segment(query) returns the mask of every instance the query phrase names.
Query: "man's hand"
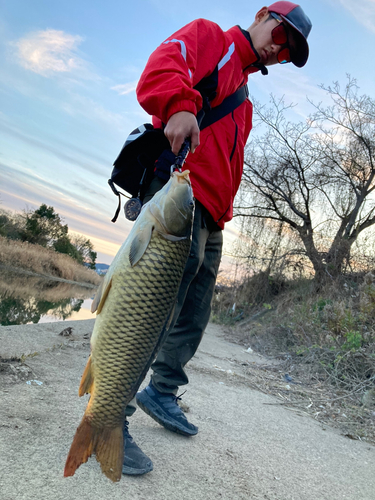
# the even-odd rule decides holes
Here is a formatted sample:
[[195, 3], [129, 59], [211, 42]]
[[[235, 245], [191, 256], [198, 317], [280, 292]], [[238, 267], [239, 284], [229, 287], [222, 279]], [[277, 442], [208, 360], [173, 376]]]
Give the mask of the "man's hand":
[[189, 137], [191, 140], [191, 151], [193, 154], [199, 143], [199, 127], [195, 115], [192, 113], [184, 111], [175, 113], [171, 116], [164, 130], [165, 135], [169, 141], [174, 154], [177, 155], [185, 138]]

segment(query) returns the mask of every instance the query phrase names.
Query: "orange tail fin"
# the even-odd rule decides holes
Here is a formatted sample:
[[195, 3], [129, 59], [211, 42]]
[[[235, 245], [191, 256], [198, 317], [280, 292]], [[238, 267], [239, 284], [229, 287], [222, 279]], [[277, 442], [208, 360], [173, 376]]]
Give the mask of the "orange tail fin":
[[100, 463], [102, 471], [108, 478], [115, 482], [121, 479], [123, 459], [124, 455], [123, 436], [122, 426], [114, 428], [94, 428], [91, 424], [89, 419], [85, 415], [75, 434], [68, 456], [65, 466], [64, 477], [72, 476], [82, 463], [86, 463], [89, 457], [94, 453], [96, 454], [96, 460]]

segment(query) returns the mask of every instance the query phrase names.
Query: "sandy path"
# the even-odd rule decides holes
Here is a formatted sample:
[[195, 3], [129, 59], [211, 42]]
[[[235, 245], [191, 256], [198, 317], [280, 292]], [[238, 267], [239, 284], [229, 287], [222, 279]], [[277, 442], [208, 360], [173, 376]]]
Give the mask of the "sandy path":
[[[188, 418], [199, 426], [199, 434], [193, 438], [186, 438], [166, 431], [140, 410], [131, 418], [131, 434], [154, 462], [154, 472], [141, 477], [123, 477], [120, 483], [112, 484], [101, 472], [94, 457], [81, 467], [74, 477], [63, 479], [62, 472], [73, 435], [87, 405], [87, 398], [78, 398], [77, 391], [80, 379], [89, 351], [87, 336], [92, 330], [93, 320], [0, 328], [0, 358], [32, 353], [39, 353], [25, 360], [30, 372], [0, 371], [0, 500], [53, 500], [132, 499], [137, 500], [192, 499], [335, 500], [340, 499], [375, 500], [375, 449], [364, 442], [352, 441], [340, 435], [336, 430], [322, 427], [310, 417], [302, 417], [282, 407], [268, 404], [276, 402], [273, 398], [250, 388], [251, 381], [240, 362], [262, 362], [260, 356], [247, 353], [239, 346], [226, 342], [219, 327], [210, 325], [197, 354], [189, 365], [190, 383], [183, 399], [190, 408]], [[57, 334], [69, 326], [73, 327], [73, 337], [62, 337]], [[31, 378], [43, 383], [27, 384]]]

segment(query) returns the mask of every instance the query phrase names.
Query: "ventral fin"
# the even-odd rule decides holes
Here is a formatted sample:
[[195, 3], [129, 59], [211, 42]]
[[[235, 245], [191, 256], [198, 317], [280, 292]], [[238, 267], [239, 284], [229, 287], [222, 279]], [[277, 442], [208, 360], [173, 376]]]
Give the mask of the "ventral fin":
[[91, 355], [90, 355], [81, 379], [79, 390], [79, 396], [84, 396], [82, 395], [90, 393], [92, 392], [92, 388], [94, 381], [94, 379], [92, 371], [92, 360]]
[[138, 232], [135, 236], [131, 244], [129, 255], [129, 261], [131, 266], [133, 267], [137, 264], [144, 254], [149, 244], [151, 239], [154, 226], [152, 222], [148, 222], [141, 226]]

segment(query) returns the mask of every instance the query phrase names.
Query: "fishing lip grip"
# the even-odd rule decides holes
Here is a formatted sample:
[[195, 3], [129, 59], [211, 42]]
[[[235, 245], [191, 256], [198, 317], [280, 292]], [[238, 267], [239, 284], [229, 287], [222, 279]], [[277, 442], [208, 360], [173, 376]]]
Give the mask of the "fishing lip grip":
[[[126, 202], [124, 206], [124, 211], [126, 219], [131, 221], [135, 221], [139, 215], [142, 208], [142, 202], [140, 198], [140, 190], [145, 176], [146, 170], [145, 170], [141, 180], [138, 195], [137, 197], [133, 197]], [[181, 172], [182, 167], [190, 150], [191, 144], [190, 138], [186, 138], [183, 143], [173, 165], [172, 164], [170, 174], [177, 170]]]
[[171, 176], [173, 172], [177, 170], [181, 172], [182, 167], [186, 160], [188, 153], [190, 152], [191, 144], [190, 138], [185, 138], [185, 139], [182, 145], [174, 163], [171, 167]]

